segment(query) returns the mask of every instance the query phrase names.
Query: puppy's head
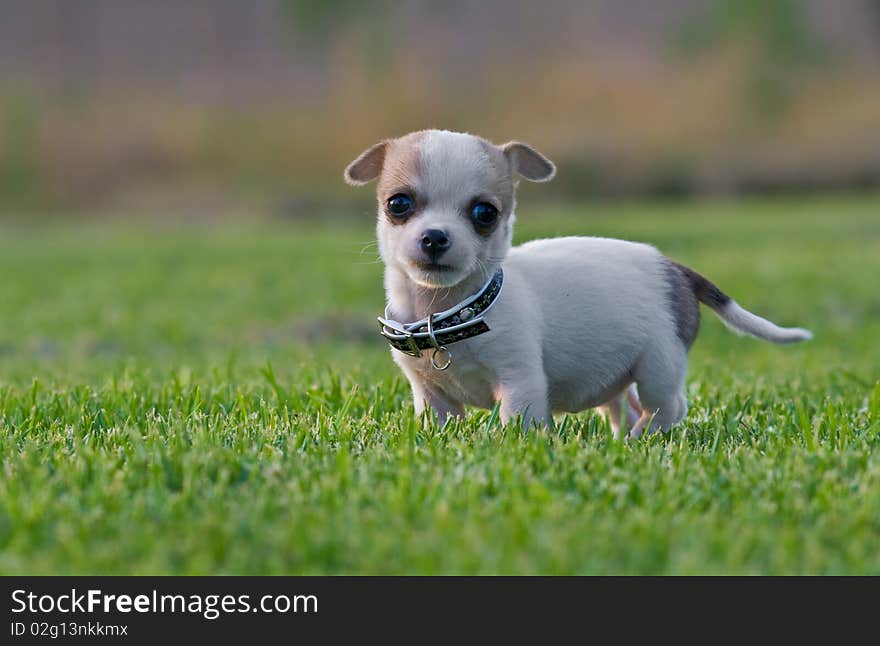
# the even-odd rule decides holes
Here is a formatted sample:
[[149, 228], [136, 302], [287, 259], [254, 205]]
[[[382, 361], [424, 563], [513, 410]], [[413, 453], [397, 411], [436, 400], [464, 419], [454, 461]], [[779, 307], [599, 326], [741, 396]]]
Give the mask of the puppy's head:
[[365, 151], [346, 168], [344, 178], [351, 185], [361, 185], [378, 178], [378, 218], [377, 233], [380, 254], [386, 265], [398, 268], [417, 284], [428, 287], [451, 287], [477, 273], [483, 275], [503, 260], [511, 243], [514, 205], [514, 172], [531, 181], [549, 181], [556, 172], [553, 163], [526, 144], [512, 141], [500, 147], [474, 135], [434, 130], [427, 130], [380, 142]]

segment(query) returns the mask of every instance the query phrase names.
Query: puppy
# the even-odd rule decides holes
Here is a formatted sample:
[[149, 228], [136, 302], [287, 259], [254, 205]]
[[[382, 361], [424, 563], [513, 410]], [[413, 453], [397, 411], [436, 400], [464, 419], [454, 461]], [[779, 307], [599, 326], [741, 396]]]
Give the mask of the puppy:
[[410, 381], [417, 413], [430, 406], [442, 424], [450, 415], [463, 415], [465, 405], [492, 408], [498, 401], [503, 422], [520, 415], [523, 427], [552, 425], [552, 413], [603, 407], [616, 436], [668, 429], [687, 415], [685, 380], [688, 351], [698, 333], [700, 301], [710, 307], [733, 330], [779, 344], [811, 339], [809, 330], [780, 327], [745, 310], [700, 274], [671, 260], [650, 245], [597, 237], [567, 237], [537, 240], [512, 248], [516, 175], [535, 182], [547, 182], [555, 175], [555, 164], [528, 145], [513, 141], [499, 147], [475, 135], [430, 129], [379, 142], [361, 154], [344, 170], [347, 183], [359, 186], [378, 178], [378, 248], [385, 265], [386, 313], [379, 318], [380, 332], [392, 346], [392, 356]]

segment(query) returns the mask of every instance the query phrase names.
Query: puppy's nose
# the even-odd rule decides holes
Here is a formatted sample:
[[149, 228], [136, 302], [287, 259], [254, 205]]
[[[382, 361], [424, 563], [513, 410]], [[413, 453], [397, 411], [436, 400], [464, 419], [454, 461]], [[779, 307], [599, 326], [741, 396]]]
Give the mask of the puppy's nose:
[[438, 229], [428, 229], [423, 232], [420, 241], [421, 250], [433, 260], [437, 258], [450, 248], [451, 242], [446, 232]]

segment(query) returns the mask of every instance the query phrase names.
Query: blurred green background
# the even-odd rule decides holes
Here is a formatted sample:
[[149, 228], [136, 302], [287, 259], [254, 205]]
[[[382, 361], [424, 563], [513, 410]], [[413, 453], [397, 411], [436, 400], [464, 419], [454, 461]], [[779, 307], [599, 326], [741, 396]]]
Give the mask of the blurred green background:
[[880, 4], [874, 0], [597, 0], [584, 2], [508, 0], [392, 1], [310, 0], [192, 1], [0, 0], [0, 212], [7, 216], [105, 211], [173, 220], [223, 217], [336, 215], [368, 200], [343, 190], [339, 171], [352, 156], [378, 139], [426, 127], [468, 130], [500, 142], [517, 138], [533, 143], [561, 167], [551, 192], [554, 199], [632, 196], [685, 197], [874, 188], [880, 185]]

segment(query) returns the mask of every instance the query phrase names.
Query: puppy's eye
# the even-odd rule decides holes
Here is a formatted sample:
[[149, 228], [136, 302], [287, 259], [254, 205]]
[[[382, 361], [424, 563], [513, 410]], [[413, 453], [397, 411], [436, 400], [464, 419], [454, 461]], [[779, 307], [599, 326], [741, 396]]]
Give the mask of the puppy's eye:
[[498, 217], [498, 211], [496, 207], [486, 202], [480, 202], [475, 204], [471, 209], [471, 218], [476, 228], [484, 230], [491, 228], [495, 223]]
[[414, 207], [414, 202], [411, 197], [404, 194], [397, 194], [388, 199], [387, 204], [387, 211], [392, 217], [400, 219], [406, 218], [412, 211]]

